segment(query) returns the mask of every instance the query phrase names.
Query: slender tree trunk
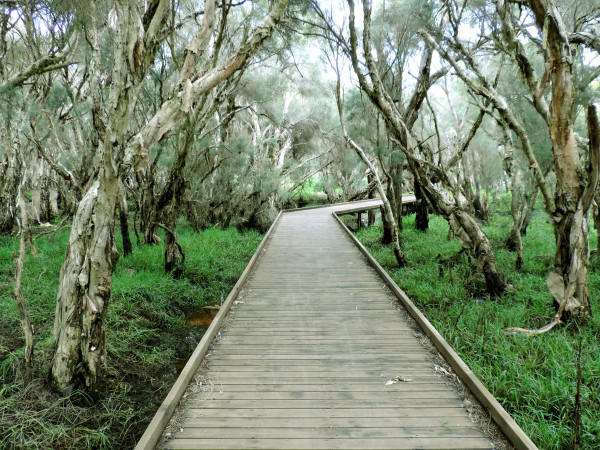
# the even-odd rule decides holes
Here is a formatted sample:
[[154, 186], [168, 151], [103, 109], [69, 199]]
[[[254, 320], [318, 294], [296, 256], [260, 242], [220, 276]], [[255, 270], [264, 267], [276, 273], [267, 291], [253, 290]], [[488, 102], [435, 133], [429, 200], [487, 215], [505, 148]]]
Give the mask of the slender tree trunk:
[[519, 167], [515, 167], [511, 159], [510, 163], [504, 164], [510, 167], [512, 192], [511, 205], [511, 213], [513, 222], [506, 241], [506, 247], [509, 251], [517, 253], [515, 268], [521, 271], [523, 260], [523, 246], [521, 236], [521, 230], [525, 219], [527, 215], [528, 204], [525, 195], [524, 179], [525, 175]]
[[49, 189], [49, 194], [48, 194], [51, 216], [53, 217], [57, 217], [60, 215], [60, 211], [58, 203], [60, 196], [57, 186], [58, 182], [57, 178], [55, 174], [53, 174], [51, 179], [51, 183]]
[[415, 176], [413, 186], [414, 184], [414, 191], [416, 199], [416, 211], [415, 226], [417, 230], [422, 231], [427, 231], [429, 224], [429, 219], [428, 204], [426, 199], [423, 194], [420, 183], [418, 177]]
[[45, 188], [44, 184], [44, 160], [39, 156], [34, 159], [33, 165], [30, 167], [31, 173], [30, 180], [31, 178], [31, 193], [32, 197], [31, 206], [31, 217], [33, 221], [40, 224], [46, 221], [46, 218], [43, 210], [44, 208], [42, 194]]
[[537, 199], [539, 191], [538, 187], [534, 184], [532, 187], [532, 192], [527, 201], [527, 207], [525, 216], [521, 227], [520, 232], [522, 236], [526, 236], [528, 227], [530, 223], [531, 219], [532, 212], [535, 210], [535, 206]]
[[156, 203], [155, 184], [155, 169], [156, 159], [150, 166], [140, 183], [142, 187], [140, 206], [140, 228], [143, 233], [142, 245], [155, 245], [159, 243], [160, 239], [157, 234], [158, 227], [157, 225], [160, 221], [159, 213], [164, 207], [160, 208]]
[[[385, 209], [385, 205], [382, 205], [381, 210], [383, 228], [382, 245], [388, 245], [393, 243], [393, 238], [394, 232], [393, 227], [396, 227], [395, 220], [396, 215], [394, 211], [394, 205], [390, 202], [391, 211], [394, 218], [394, 221], [390, 221]], [[387, 186], [385, 190], [385, 197], [389, 200], [391, 197], [393, 200], [393, 184], [391, 179], [388, 175]]]
[[382, 245], [388, 245], [392, 243], [392, 230], [391, 225], [386, 214], [383, 206], [381, 206], [380, 209], [382, 220], [383, 229], [383, 233], [381, 241]]
[[470, 166], [468, 165], [467, 154], [463, 152], [462, 157], [462, 189], [467, 202], [468, 207], [471, 214], [475, 212], [475, 207], [473, 195], [473, 191], [469, 174], [470, 170]]
[[482, 190], [479, 185], [477, 181], [475, 181], [475, 191], [473, 197], [473, 202], [475, 217], [479, 220], [485, 223], [489, 222], [489, 216], [488, 203], [486, 198], [482, 196]]
[[509, 251], [518, 253], [517, 254], [515, 265], [516, 270], [521, 270], [523, 261], [523, 246], [520, 229], [526, 213], [527, 206], [525, 202], [517, 203], [517, 201], [513, 200], [511, 210], [513, 218], [513, 222], [506, 241], [506, 247]]
[[184, 271], [185, 256], [182, 248], [177, 239], [177, 220], [186, 190], [186, 182], [184, 171], [188, 156], [194, 137], [194, 130], [192, 124], [188, 122], [183, 146], [170, 172], [166, 187], [158, 202], [160, 206], [166, 209], [169, 202], [171, 202], [170, 209], [165, 213], [167, 225], [165, 236], [165, 273], [172, 273], [174, 278], [182, 278]]
[[402, 232], [403, 228], [402, 201], [402, 164], [397, 164], [390, 169], [390, 178], [388, 186], [388, 194], [394, 215], [395, 220], [398, 228], [398, 232]]
[[593, 210], [594, 228], [596, 231], [597, 236], [596, 253], [596, 258], [598, 258], [600, 254], [600, 205], [599, 207], [600, 199], [600, 195], [596, 193], [595, 200], [593, 206]]
[[16, 215], [17, 193], [20, 181], [21, 163], [15, 152], [11, 150], [11, 146], [7, 146], [5, 158], [0, 165], [0, 233], [8, 233], [12, 231], [16, 223]]
[[125, 195], [123, 193], [119, 198], [119, 219], [122, 238], [123, 246], [123, 255], [126, 257], [132, 254], [132, 244], [129, 233], [128, 214], [127, 200]]
[[[347, 141], [360, 157], [374, 175], [376, 179], [378, 191], [383, 203], [383, 212], [391, 230], [391, 238], [394, 254], [399, 267], [405, 267], [408, 263], [408, 261], [400, 246], [400, 241], [398, 233], [398, 228], [395, 222], [392, 206], [387, 197], [385, 191], [374, 166], [369, 160], [364, 152], [353, 140], [348, 137], [342, 122], [342, 128]], [[342, 120], [341, 98], [338, 91], [338, 107], [340, 115], [340, 120]], [[338, 80], [338, 89], [339, 91], [339, 78]]]
[[375, 178], [379, 194], [383, 203], [382, 210], [391, 230], [391, 235], [394, 254], [399, 267], [404, 267], [409, 263], [400, 246], [400, 241], [398, 233], [398, 228], [395, 221], [392, 205], [387, 196], [381, 180], [373, 163], [368, 158], [363, 149], [348, 136], [344, 123], [339, 71], [336, 86], [336, 98], [341, 127], [344, 137], [349, 145], [363, 161]]
[[[376, 215], [375, 210], [369, 210], [368, 213], [368, 222], [367, 220], [368, 227], [372, 227], [374, 225], [375, 221], [375, 217]], [[373, 181], [374, 177], [373, 176], [370, 172], [367, 176], [367, 180], [369, 184], [370, 185]], [[368, 195], [368, 199], [373, 199], [374, 197], [374, 192], [373, 190], [369, 190]]]
[[[33, 367], [34, 347], [35, 343], [34, 336], [34, 331], [26, 301], [21, 288], [23, 267], [28, 241], [31, 242], [31, 238], [29, 229], [27, 209], [24, 199], [22, 190], [25, 186], [21, 186], [18, 195], [18, 201], [20, 209], [20, 216], [21, 220], [20, 227], [20, 245], [18, 257], [15, 260], [15, 276], [13, 297], [17, 306], [21, 323], [25, 338], [23, 379], [26, 386], [30, 384], [33, 379]], [[35, 250], [32, 245], [32, 250], [35, 255]]]

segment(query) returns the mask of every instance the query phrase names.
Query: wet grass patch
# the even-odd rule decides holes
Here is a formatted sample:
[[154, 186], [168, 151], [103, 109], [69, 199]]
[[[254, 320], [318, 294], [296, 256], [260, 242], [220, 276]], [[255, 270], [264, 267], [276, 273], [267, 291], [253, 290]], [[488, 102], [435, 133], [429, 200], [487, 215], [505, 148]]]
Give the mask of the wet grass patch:
[[[532, 222], [524, 239], [524, 262], [522, 270], [516, 271], [514, 267], [516, 255], [504, 249], [504, 242], [510, 228], [511, 218], [498, 212], [491, 215], [489, 224], [483, 226], [493, 246], [501, 274], [514, 288], [491, 301], [485, 294], [485, 283], [482, 276], [475, 273], [477, 263], [461, 251], [461, 245], [454, 239], [448, 241], [448, 224], [438, 216], [430, 216], [430, 229], [426, 232], [415, 231], [413, 215], [404, 217], [403, 248], [409, 260], [408, 268], [397, 269], [391, 247], [381, 246], [382, 227], [378, 225], [358, 232], [357, 236], [394, 279], [538, 446], [544, 449], [573, 448], [578, 370], [578, 349], [581, 342], [581, 448], [600, 448], [600, 310], [600, 255], [592, 256], [589, 273], [589, 286], [594, 318], [585, 325], [570, 323], [540, 336], [530, 337], [508, 335], [504, 330], [509, 327], [539, 328], [549, 322], [554, 312], [551, 297], [546, 287], [546, 277], [553, 261], [554, 235], [546, 213], [533, 214]], [[595, 247], [596, 237], [592, 229], [590, 240], [591, 247]]]
[[67, 229], [35, 241], [39, 257], [28, 255], [25, 265], [23, 287], [36, 331], [35, 381], [25, 389], [22, 383], [20, 369], [23, 341], [16, 308], [11, 295], [14, 272], [13, 255], [18, 246], [17, 238], [0, 235], [0, 448], [36, 449], [41, 448], [133, 448], [177, 376], [177, 366], [187, 359], [202, 336], [195, 325], [185, 322], [189, 314], [208, 305], [219, 305], [233, 287], [262, 239], [259, 232], [209, 229], [197, 233], [183, 223], [179, 232], [180, 242], [186, 254], [186, 271], [180, 280], [164, 274], [164, 249], [163, 245], [136, 247], [129, 257], [121, 257], [116, 265], [112, 281], [112, 295], [107, 318], [107, 357], [104, 381], [94, 393], [77, 391], [65, 398], [49, 390], [46, 381], [52, 353], [52, 331], [60, 268], [64, 258], [69, 233]]

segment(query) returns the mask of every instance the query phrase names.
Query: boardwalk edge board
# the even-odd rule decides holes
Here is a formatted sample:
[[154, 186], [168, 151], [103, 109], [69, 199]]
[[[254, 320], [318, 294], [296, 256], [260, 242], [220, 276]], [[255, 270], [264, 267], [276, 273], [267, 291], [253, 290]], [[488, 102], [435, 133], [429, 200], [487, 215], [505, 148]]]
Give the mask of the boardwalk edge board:
[[247, 280], [259, 257], [281, 216], [283, 212], [280, 212], [264, 237], [242, 274], [224, 302], [209, 327], [206, 331], [163, 402], [155, 414], [152, 420], [136, 446], [134, 450], [147, 450], [154, 449], [173, 414], [180, 400], [208, 350], [242, 287]]
[[416, 306], [385, 270], [346, 226], [338, 215], [346, 211], [336, 211], [331, 214], [338, 223], [375, 269], [411, 315], [431, 340], [435, 346], [463, 382], [488, 411], [492, 418], [510, 441], [518, 450], [525, 449], [534, 449], [538, 448], [469, 368], [466, 364]]

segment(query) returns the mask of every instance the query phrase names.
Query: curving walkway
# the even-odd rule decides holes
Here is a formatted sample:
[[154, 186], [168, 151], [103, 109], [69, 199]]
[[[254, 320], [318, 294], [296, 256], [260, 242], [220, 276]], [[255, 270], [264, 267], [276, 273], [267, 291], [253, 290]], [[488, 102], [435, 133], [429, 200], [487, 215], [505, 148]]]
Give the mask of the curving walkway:
[[492, 443], [471, 419], [454, 388], [434, 367], [430, 354], [420, 344], [394, 297], [332, 216], [332, 211], [349, 207], [339, 206], [285, 213], [279, 218], [256, 266], [191, 384], [175, 429], [160, 448], [444, 448], [492, 448]]

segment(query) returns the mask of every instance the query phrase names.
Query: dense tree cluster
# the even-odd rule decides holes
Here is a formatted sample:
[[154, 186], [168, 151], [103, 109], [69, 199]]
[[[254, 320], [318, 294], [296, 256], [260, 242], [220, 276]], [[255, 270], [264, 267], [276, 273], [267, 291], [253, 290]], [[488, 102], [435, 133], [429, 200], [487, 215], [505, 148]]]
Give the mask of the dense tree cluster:
[[[371, 157], [387, 177], [388, 194], [396, 222], [400, 220], [396, 193], [402, 191], [403, 169], [409, 172], [417, 199], [447, 220], [452, 233], [478, 262], [477, 271], [485, 276], [488, 293], [494, 297], [505, 289], [490, 243], [477, 221], [487, 219], [488, 192], [503, 187], [512, 191], [514, 223], [506, 244], [517, 251], [517, 269], [522, 257], [521, 234], [526, 232], [529, 214], [539, 192], [552, 219], [557, 246], [554, 264], [547, 281], [556, 305], [555, 325], [564, 316], [586, 316], [591, 314], [587, 285], [588, 245], [588, 218], [598, 185], [597, 120], [594, 102], [598, 100], [598, 25], [600, 9], [594, 2], [579, 3], [576, 11], [569, 11], [569, 2], [534, 1], [460, 2], [383, 2], [374, 9], [370, 2], [361, 2], [360, 8], [348, 0], [347, 21], [340, 23], [332, 12], [314, 4], [318, 19], [314, 24], [328, 42], [339, 74], [340, 59], [348, 61], [362, 93], [369, 99], [376, 113], [377, 129], [381, 120], [387, 133], [388, 151], [404, 157], [385, 159], [377, 145]], [[347, 144], [359, 150], [353, 139], [346, 135]], [[404, 263], [397, 251], [399, 265]]]
[[72, 221], [71, 236], [61, 274], [55, 318], [55, 353], [50, 378], [62, 392], [95, 385], [106, 350], [104, 320], [110, 300], [112, 270], [119, 256], [114, 242], [117, 217], [124, 237], [124, 253], [132, 252], [128, 229], [132, 223], [139, 245], [157, 245], [159, 228], [165, 231], [165, 270], [178, 277], [183, 273], [185, 254], [177, 239], [177, 220], [183, 216], [197, 229], [212, 225], [264, 228], [279, 209], [292, 203], [310, 183], [317, 182], [330, 201], [350, 200], [378, 193], [384, 202], [385, 241], [392, 243], [400, 266], [407, 262], [401, 248], [402, 193], [411, 190], [417, 195], [417, 227], [426, 231], [429, 211], [444, 217], [452, 234], [475, 260], [491, 297], [507, 288], [481, 223], [487, 220], [489, 199], [503, 190], [511, 191], [513, 226], [507, 233], [507, 247], [516, 252], [516, 269], [521, 267], [524, 234], [537, 198], [541, 197], [554, 227], [557, 249], [547, 285], [557, 307], [552, 325], [567, 317], [591, 315], [587, 283], [589, 217], [599, 218], [598, 191], [600, 133], [595, 105], [600, 99], [600, 8], [596, 1], [507, 0], [382, 0], [378, 2], [261, 1], [117, 0], [3, 1], [0, 7], [0, 233], [22, 232], [15, 293], [32, 355], [33, 337], [23, 296], [18, 291], [20, 267], [30, 236], [29, 226], [67, 217]]

